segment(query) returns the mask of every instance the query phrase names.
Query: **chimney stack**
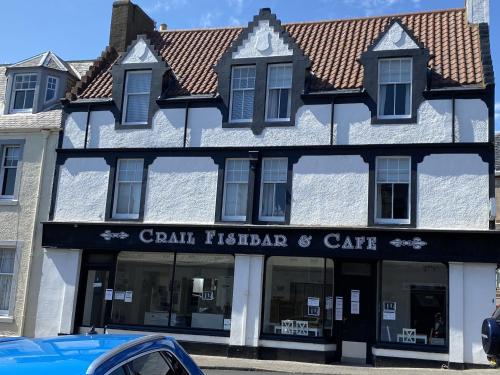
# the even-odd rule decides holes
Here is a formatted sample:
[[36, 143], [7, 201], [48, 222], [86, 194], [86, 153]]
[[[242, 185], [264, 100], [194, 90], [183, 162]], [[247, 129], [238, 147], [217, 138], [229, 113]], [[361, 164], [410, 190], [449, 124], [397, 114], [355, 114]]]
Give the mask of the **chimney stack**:
[[489, 24], [489, 0], [466, 0], [465, 4], [468, 21], [471, 24], [477, 24], [484, 23]]
[[115, 48], [116, 52], [124, 52], [130, 43], [140, 34], [145, 34], [154, 31], [155, 23], [140, 7], [134, 4], [129, 0], [116, 0], [113, 4], [110, 33], [109, 45]]

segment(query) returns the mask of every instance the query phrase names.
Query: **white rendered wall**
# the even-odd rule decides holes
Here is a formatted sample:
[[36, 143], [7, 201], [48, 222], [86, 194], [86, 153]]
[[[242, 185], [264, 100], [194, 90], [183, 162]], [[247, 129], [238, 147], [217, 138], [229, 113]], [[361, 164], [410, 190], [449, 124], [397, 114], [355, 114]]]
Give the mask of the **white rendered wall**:
[[87, 112], [71, 112], [67, 117], [64, 126], [64, 134], [62, 146], [64, 148], [84, 148], [86, 126], [87, 118]]
[[72, 333], [73, 328], [77, 290], [81, 258], [81, 250], [45, 249], [43, 262], [40, 292], [38, 298], [38, 306], [36, 320], [35, 337], [54, 336], [60, 333]]
[[179, 147], [183, 146], [185, 109], [181, 108], [173, 109], [162, 109], [156, 112], [152, 120], [152, 128], [140, 129], [115, 129], [115, 116], [109, 111], [97, 111], [91, 112], [88, 146], [90, 148], [140, 148], [169, 147]]
[[259, 345], [260, 323], [263, 284], [264, 262], [264, 255], [235, 255], [235, 259], [233, 296], [231, 320], [231, 329], [229, 343], [234, 346], [249, 346], [256, 347]]
[[105, 217], [105, 211], [107, 195], [109, 174], [109, 167], [103, 158], [75, 158], [73, 159], [67, 159], [65, 163], [61, 166], [56, 201], [54, 216], [54, 221], [103, 221]]
[[415, 49], [419, 48], [418, 46], [409, 36], [403, 29], [399, 23], [394, 23], [391, 27], [377, 44], [373, 50], [375, 51], [396, 50], [411, 49]]
[[347, 104], [335, 104], [334, 119], [334, 123], [336, 135], [336, 143], [340, 145], [365, 144], [430, 143], [451, 142], [452, 136], [452, 104], [451, 100], [434, 100], [423, 102], [418, 109], [416, 124], [371, 124], [371, 113], [366, 105], [361, 103]]
[[145, 222], [178, 223], [213, 223], [215, 218], [215, 210], [217, 186], [218, 167], [210, 157], [162, 157], [156, 159], [149, 168], [144, 218]]
[[290, 224], [295, 225], [351, 226], [366, 226], [368, 215], [368, 166], [359, 155], [347, 156], [304, 156], [294, 165], [293, 174], [292, 200]]
[[464, 263], [464, 299], [463, 303], [464, 309], [464, 363], [488, 364], [487, 359], [482, 347], [481, 330], [483, 320], [491, 316], [495, 309], [496, 277], [496, 264]]
[[484, 101], [477, 99], [457, 99], [455, 103], [455, 115], [456, 139], [460, 142], [488, 142], [488, 109]]
[[434, 154], [425, 157], [418, 166], [417, 228], [476, 229], [489, 229], [489, 185], [488, 164], [482, 161], [481, 157], [477, 155], [451, 154]]
[[304, 145], [326, 145], [330, 143], [331, 105], [306, 105], [299, 108], [296, 115], [295, 126], [275, 127], [266, 127], [260, 135], [254, 135], [249, 127], [235, 128], [222, 128], [222, 115], [219, 109], [213, 108], [196, 108], [190, 109], [188, 123], [188, 144], [192, 147], [216, 147], [281, 146]]
[[464, 264], [460, 262], [450, 262], [449, 265], [449, 361], [453, 363], [464, 363], [464, 279]]

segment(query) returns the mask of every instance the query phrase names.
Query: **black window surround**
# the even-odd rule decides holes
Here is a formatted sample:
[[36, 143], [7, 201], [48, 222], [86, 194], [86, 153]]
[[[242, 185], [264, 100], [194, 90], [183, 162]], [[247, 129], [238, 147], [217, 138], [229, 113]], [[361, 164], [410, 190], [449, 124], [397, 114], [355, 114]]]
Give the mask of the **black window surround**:
[[[361, 55], [359, 62], [363, 65], [364, 71], [364, 80], [363, 85], [368, 97], [367, 103], [371, 114], [371, 124], [412, 124], [417, 122], [417, 114], [420, 104], [425, 100], [424, 93], [429, 86], [429, 75], [428, 63], [431, 57], [428, 50], [422, 43], [418, 41], [410, 30], [398, 19], [394, 19], [374, 41], [370, 47]], [[393, 58], [412, 58], [411, 105], [411, 116], [404, 116], [397, 118], [386, 118], [378, 116], [379, 73], [379, 61], [382, 59], [390, 59]], [[396, 22], [413, 41], [419, 47], [414, 49], [387, 50], [379, 51], [374, 50], [377, 45]]]
[[[263, 8], [253, 19], [223, 55], [217, 64], [215, 70], [218, 76], [218, 92], [222, 100], [222, 128], [250, 128], [254, 134], [261, 134], [265, 127], [294, 126], [297, 109], [302, 105], [301, 95], [305, 92], [306, 74], [311, 64], [309, 59], [282, 26], [280, 22], [269, 8]], [[273, 64], [288, 64], [292, 64], [292, 80], [291, 95], [290, 118], [285, 121], [266, 121], [266, 95], [258, 95], [258, 93], [267, 93], [267, 85], [268, 65]], [[230, 117], [231, 79], [232, 67], [251, 65], [256, 67], [255, 89], [253, 117], [252, 121], [244, 122], [231, 122]], [[289, 47], [292, 51], [292, 55], [282, 56], [247, 58], [240, 58], [234, 59], [232, 56], [249, 36], [262, 20], [267, 20], [272, 28]]]
[[[214, 161], [218, 164], [218, 173], [215, 223], [263, 224], [274, 225], [288, 225], [290, 222], [291, 200], [293, 173], [293, 165], [297, 162], [298, 157], [290, 157], [285, 154], [275, 154], [269, 155], [255, 151], [250, 151], [245, 155], [223, 157], [213, 157]], [[260, 220], [260, 211], [262, 170], [263, 160], [268, 158], [287, 158], [287, 176], [284, 220], [279, 221], [273, 220]], [[224, 220], [222, 215], [224, 199], [225, 179], [225, 172], [226, 160], [234, 158], [239, 159], [247, 159], [250, 165], [249, 170], [248, 188], [246, 208], [246, 216], [245, 220], [237, 221]]]
[[[116, 106], [116, 110], [113, 113], [115, 117], [115, 130], [136, 129], [148, 129], [152, 128], [152, 119], [159, 107], [156, 101], [162, 95], [165, 79], [165, 73], [170, 69], [167, 64], [158, 53], [149, 40], [143, 35], [139, 35], [134, 43], [133, 42], [113, 66], [112, 69], [113, 85], [112, 90], [112, 98]], [[143, 124], [124, 124], [125, 116], [123, 109], [125, 93], [125, 85], [127, 73], [135, 71], [151, 71], [151, 85], [149, 101], [149, 106], [147, 123]], [[135, 63], [121, 64], [124, 59], [140, 39], [144, 40], [158, 62], [152, 63]]]
[[113, 216], [115, 198], [116, 190], [115, 192], [118, 161], [121, 159], [127, 159], [127, 157], [120, 157], [116, 155], [112, 156], [105, 157], [106, 162], [110, 167], [105, 213], [105, 221], [119, 221], [142, 222], [144, 218], [145, 201], [149, 167], [153, 162], [155, 158], [149, 156], [142, 158], [143, 162], [143, 168], [141, 192], [140, 200], [139, 213], [137, 218], [117, 218]]

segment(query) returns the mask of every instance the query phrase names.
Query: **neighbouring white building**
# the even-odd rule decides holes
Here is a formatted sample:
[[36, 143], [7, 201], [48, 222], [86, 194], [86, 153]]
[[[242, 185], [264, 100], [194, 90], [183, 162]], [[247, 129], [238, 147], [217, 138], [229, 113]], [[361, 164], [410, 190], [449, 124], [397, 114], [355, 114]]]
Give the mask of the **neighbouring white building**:
[[487, 364], [480, 336], [481, 322], [495, 309], [495, 275], [499, 258], [499, 234], [495, 231], [493, 117], [493, 74], [489, 46], [487, 1], [467, 2], [467, 8], [368, 18], [284, 24], [267, 8], [262, 9], [246, 27], [169, 31], [163, 24], [158, 31], [144, 11], [129, 1], [114, 2], [109, 46], [66, 100], [64, 131], [57, 157], [49, 220], [43, 224], [43, 263], [35, 335], [51, 335], [86, 331], [92, 326], [111, 331], [169, 332], [190, 351], [259, 358], [328, 362], [335, 361], [407, 365], [421, 361], [458, 367]]
[[40, 268], [43, 257], [41, 245], [41, 221], [46, 220], [48, 216], [56, 155], [55, 150], [58, 143], [63, 114], [59, 100], [89, 66], [90, 62], [66, 62], [51, 52], [46, 52], [14, 64], [0, 66], [0, 336], [34, 334], [27, 326], [29, 276], [36, 268]]

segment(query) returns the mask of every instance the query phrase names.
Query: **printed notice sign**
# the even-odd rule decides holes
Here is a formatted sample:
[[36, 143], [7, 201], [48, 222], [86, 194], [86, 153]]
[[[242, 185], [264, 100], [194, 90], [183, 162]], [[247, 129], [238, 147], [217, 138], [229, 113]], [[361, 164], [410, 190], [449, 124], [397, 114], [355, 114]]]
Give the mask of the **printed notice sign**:
[[105, 294], [105, 299], [106, 301], [114, 299], [113, 298], [113, 289], [106, 289]]
[[335, 319], [336, 321], [340, 321], [342, 320], [343, 310], [343, 297], [336, 297], [335, 302]]
[[125, 298], [125, 292], [123, 291], [115, 291], [114, 295], [114, 299], [117, 300], [124, 300]]
[[124, 302], [129, 303], [131, 303], [133, 298], [133, 291], [125, 291], [124, 298]]
[[325, 298], [325, 308], [326, 310], [330, 310], [333, 309], [333, 297], [330, 296]]
[[384, 301], [383, 304], [383, 320], [396, 320], [396, 302], [394, 301]]
[[351, 314], [356, 315], [358, 315], [360, 310], [360, 291], [358, 290], [351, 290]]
[[351, 290], [351, 302], [360, 302], [360, 291], [358, 290]]
[[309, 306], [315, 307], [319, 307], [320, 305], [320, 298], [316, 297], [308, 297], [307, 304]]

